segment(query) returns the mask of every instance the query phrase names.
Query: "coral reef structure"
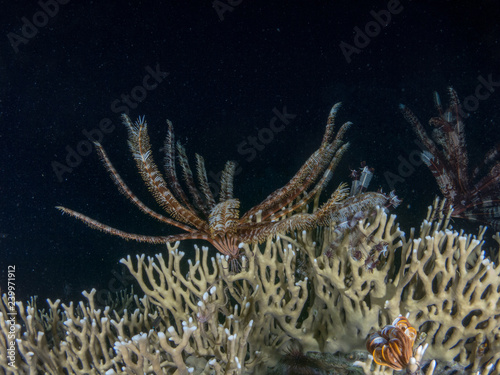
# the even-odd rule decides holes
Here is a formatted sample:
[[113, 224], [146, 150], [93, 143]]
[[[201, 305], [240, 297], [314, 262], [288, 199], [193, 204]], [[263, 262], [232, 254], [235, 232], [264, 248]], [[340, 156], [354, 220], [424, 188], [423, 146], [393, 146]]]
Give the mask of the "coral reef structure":
[[[122, 232], [68, 209], [62, 209], [93, 227], [128, 239], [165, 244], [165, 252], [150, 258], [144, 255], [128, 256], [121, 260], [141, 287], [141, 294], [120, 295], [112, 306], [97, 308], [95, 300], [96, 291], [84, 292], [85, 302], [63, 304], [60, 300], [48, 301], [48, 310], [40, 309], [37, 300], [13, 303], [5, 293], [0, 302], [0, 354], [0, 367], [5, 374], [229, 374], [234, 375], [285, 372], [382, 374], [405, 368], [408, 373], [476, 373], [500, 375], [500, 267], [482, 251], [486, 229], [482, 227], [475, 236], [454, 230], [449, 222], [453, 211], [436, 198], [418, 232], [413, 229], [406, 235], [385, 207], [398, 203], [396, 196], [365, 192], [372, 172], [367, 166], [356, 177], [350, 192], [343, 185], [322, 205], [319, 196], [345, 147], [340, 142], [346, 125], [333, 137], [334, 106], [321, 145], [290, 182], [240, 218], [237, 213], [238, 203], [232, 196], [232, 165], [226, 166], [220, 203], [214, 204], [205, 189], [203, 160], [199, 157], [197, 168], [202, 195], [189, 202], [175, 177], [172, 129], [167, 140], [167, 185], [152, 161], [145, 123], [142, 118], [134, 125], [125, 118], [130, 134], [130, 145], [142, 176], [169, 217], [158, 214], [141, 203], [125, 184], [99, 145], [101, 156], [117, 186], [139, 209], [165, 223], [184, 229], [185, 234], [162, 237], [151, 237]], [[219, 250], [213, 257], [207, 247], [181, 250], [181, 240], [186, 238], [205, 239]], [[182, 148], [178, 147], [187, 189], [194, 187]], [[327, 353], [345, 353], [347, 357], [333, 362], [323, 357]], [[366, 339], [374, 357], [366, 357]], [[492, 238], [500, 242], [499, 233]]]
[[[335, 256], [327, 256], [325, 252], [339, 233], [332, 228], [308, 230], [266, 241], [264, 245], [244, 245], [241, 272], [231, 272], [226, 256], [210, 257], [208, 248], [195, 248], [194, 258], [187, 260], [188, 272], [182, 270], [186, 255], [178, 249], [181, 244], [167, 245], [167, 255], [128, 257], [122, 260], [142, 287], [143, 297], [129, 296], [127, 309], [122, 312], [97, 309], [94, 302], [95, 290], [84, 294], [88, 303], [63, 305], [60, 301], [50, 302], [48, 312], [17, 302], [17, 309], [20, 318], [14, 330], [15, 340], [9, 340], [10, 328], [6, 322], [7, 300], [0, 304], [0, 349], [5, 352], [13, 341], [15, 371], [3, 357], [0, 364], [7, 374], [28, 374], [36, 370], [44, 373], [111, 374], [259, 374], [280, 363], [284, 351], [293, 340], [299, 340], [305, 352], [351, 353], [364, 349], [367, 337], [391, 322], [401, 314], [409, 314], [413, 327], [418, 330], [417, 343], [428, 345], [421, 366], [432, 360], [469, 371], [500, 374], [500, 267], [486, 258], [481, 248], [484, 229], [475, 237], [454, 231], [448, 225], [448, 216], [432, 221], [432, 209], [417, 235], [413, 229], [408, 237], [400, 231], [394, 215], [388, 216], [383, 209], [377, 209], [374, 216], [359, 221], [353, 232], [341, 234], [344, 238], [335, 250]], [[362, 259], [357, 260], [350, 255], [349, 238], [359, 231], [364, 236], [357, 246], [367, 251], [383, 241], [387, 247], [375, 269], [367, 269]]]

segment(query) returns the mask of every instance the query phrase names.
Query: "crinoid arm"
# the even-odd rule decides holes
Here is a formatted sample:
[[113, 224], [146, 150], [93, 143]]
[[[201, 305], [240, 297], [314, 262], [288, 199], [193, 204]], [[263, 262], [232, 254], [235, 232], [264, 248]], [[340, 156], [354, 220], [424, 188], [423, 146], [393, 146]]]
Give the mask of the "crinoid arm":
[[175, 138], [173, 129], [173, 125], [171, 121], [167, 120], [167, 136], [164, 143], [164, 149], [165, 153], [164, 160], [164, 164], [165, 174], [170, 187], [175, 196], [186, 206], [191, 206], [187, 196], [182, 188], [177, 176], [175, 165], [176, 156], [175, 153]]
[[[179, 141], [177, 144], [178, 158], [182, 171], [182, 175], [186, 185], [189, 193], [192, 199], [193, 205], [195, 206], [199, 213], [203, 213], [203, 215], [208, 216], [210, 208], [207, 206], [195, 184], [193, 175], [185, 149]], [[191, 205], [187, 205], [192, 212], [195, 212]]]
[[205, 165], [204, 159], [200, 154], [195, 154], [196, 160], [196, 170], [200, 188], [200, 190], [204, 195], [205, 200], [209, 208], [212, 209], [215, 205], [215, 199], [210, 188], [208, 181]]
[[[336, 115], [341, 103], [336, 103], [330, 112], [320, 148], [312, 154], [291, 180], [284, 186], [271, 194], [262, 202], [250, 210], [243, 216], [243, 220], [253, 220], [258, 213], [263, 221], [265, 220], [292, 202], [316, 182], [318, 178], [327, 168], [332, 173], [341, 157], [347, 148], [347, 145], [343, 145], [342, 137], [352, 123], [345, 123], [340, 129], [335, 138], [333, 138], [333, 132]], [[318, 184], [320, 189], [324, 186], [322, 182], [327, 182], [329, 178], [325, 178]], [[314, 194], [309, 194], [303, 204], [314, 197]]]
[[56, 208], [68, 215], [80, 220], [90, 227], [106, 233], [120, 237], [127, 240], [132, 240], [140, 242], [155, 244], [159, 244], [179, 241], [187, 239], [192, 239], [203, 238], [191, 229], [192, 233], [186, 233], [177, 235], [165, 236], [151, 236], [131, 233], [120, 230], [107, 225], [75, 211], [58, 205]]
[[[102, 161], [116, 186], [117, 186], [119, 191], [126, 197], [144, 213], [160, 221], [177, 227], [188, 232], [193, 232], [192, 228], [184, 224], [162, 215], [154, 211], [145, 205], [132, 191], [123, 180], [111, 162], [107, 154], [103, 148], [99, 143], [95, 143], [96, 149]], [[62, 209], [74, 212], [74, 211], [61, 207], [57, 208]], [[80, 214], [78, 215], [85, 216]], [[73, 215], [71, 216], [78, 217]]]
[[417, 117], [409, 108], [404, 105], [400, 104], [400, 110], [407, 121], [411, 124], [413, 129], [419, 140], [424, 147], [421, 154], [422, 159], [432, 173], [441, 190], [447, 199], [450, 199], [451, 190], [459, 190], [455, 180], [451, 174], [445, 172], [450, 172], [452, 168], [441, 150], [437, 146], [433, 140], [428, 136], [424, 128]]
[[127, 115], [123, 115], [122, 117], [129, 132], [129, 147], [135, 160], [141, 176], [156, 200], [174, 220], [183, 222], [198, 228], [206, 228], [207, 224], [194, 212], [188, 207], [183, 206], [175, 197], [168, 187], [152, 158], [151, 146], [147, 129], [147, 124], [144, 118], [139, 118], [134, 124]]
[[361, 193], [354, 196], [349, 196], [349, 190], [346, 184], [342, 183], [331, 196], [330, 199], [312, 213], [296, 213], [278, 221], [272, 222], [267, 221], [239, 226], [238, 234], [244, 242], [261, 242], [265, 240], [270, 236], [275, 236], [281, 233], [290, 233], [296, 231], [309, 230], [317, 226], [327, 226], [331, 224], [340, 222], [342, 218], [348, 217], [350, 218], [361, 212], [369, 212], [378, 206], [382, 207], [395, 206], [399, 205], [399, 200], [393, 194], [387, 195], [375, 192]]

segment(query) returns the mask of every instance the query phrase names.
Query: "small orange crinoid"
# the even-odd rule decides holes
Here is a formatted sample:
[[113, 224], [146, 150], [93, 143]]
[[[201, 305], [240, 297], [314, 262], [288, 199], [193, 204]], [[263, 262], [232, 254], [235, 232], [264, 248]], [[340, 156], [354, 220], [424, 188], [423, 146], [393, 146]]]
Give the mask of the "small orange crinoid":
[[369, 337], [366, 346], [368, 351], [373, 355], [373, 359], [377, 364], [390, 367], [398, 371], [406, 368], [413, 354], [413, 345], [417, 334], [417, 330], [411, 326], [407, 318], [400, 316], [394, 320], [393, 325], [387, 325], [380, 331], [374, 332]]

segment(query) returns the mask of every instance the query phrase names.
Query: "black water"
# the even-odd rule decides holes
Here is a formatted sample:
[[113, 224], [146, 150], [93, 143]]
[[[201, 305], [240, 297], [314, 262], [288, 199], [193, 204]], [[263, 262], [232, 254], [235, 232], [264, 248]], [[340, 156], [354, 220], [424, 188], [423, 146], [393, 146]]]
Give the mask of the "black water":
[[[88, 137], [100, 140], [123, 178], [144, 202], [158, 209], [144, 186], [127, 149], [126, 132], [118, 117], [124, 110], [134, 117], [146, 115], [156, 160], [161, 165], [166, 118], [174, 122], [177, 139], [186, 147], [192, 159], [195, 151], [203, 155], [213, 184], [227, 159], [238, 161], [242, 169], [235, 182], [235, 194], [242, 202], [242, 209], [248, 209], [288, 181], [320, 143], [327, 115], [334, 102], [344, 102], [337, 120], [355, 123], [346, 136], [352, 146], [340, 165], [330, 188], [348, 179], [349, 170], [364, 161], [377, 170], [371, 188], [395, 189], [404, 202], [396, 211], [405, 230], [419, 224], [438, 189], [425, 165], [401, 169], [415, 149], [412, 130], [398, 111], [399, 102], [410, 106], [424, 124], [435, 113], [431, 93], [437, 89], [445, 102], [447, 86], [453, 85], [462, 99], [475, 95], [482, 78], [494, 82], [470, 111], [467, 127], [471, 164], [479, 162], [486, 151], [498, 141], [499, 119], [500, 7], [496, 1], [471, 2], [449, 1], [281, 1], [237, 1], [169, 2], [68, 1], [64, 4], [43, 0], [39, 3], [27, 1], [6, 2], [1, 11], [0, 96], [0, 288], [5, 292], [8, 264], [16, 267], [16, 290], [18, 301], [35, 294], [42, 298], [80, 299], [82, 289], [114, 290], [131, 285], [118, 261], [129, 254], [156, 254], [165, 247], [132, 243], [94, 231], [67, 216], [62, 216], [54, 207], [61, 204], [125, 231], [147, 234], [167, 234], [179, 232], [144, 216], [119, 194], [88, 142]], [[454, 224], [475, 232], [478, 224], [458, 221]]]

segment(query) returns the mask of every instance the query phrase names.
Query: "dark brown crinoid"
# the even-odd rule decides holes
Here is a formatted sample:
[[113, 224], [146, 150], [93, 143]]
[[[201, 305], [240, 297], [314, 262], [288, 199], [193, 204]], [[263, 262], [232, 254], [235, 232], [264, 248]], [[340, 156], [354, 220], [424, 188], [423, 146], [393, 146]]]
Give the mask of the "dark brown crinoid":
[[449, 92], [450, 99], [448, 108], [444, 111], [438, 93], [434, 94], [435, 106], [438, 112], [438, 116], [431, 118], [428, 123], [433, 127], [432, 137], [429, 136], [417, 117], [410, 109], [403, 105], [399, 106], [406, 120], [410, 123], [422, 146], [423, 150], [421, 154], [422, 159], [434, 176], [441, 192], [453, 208], [452, 217], [463, 218], [488, 224], [496, 230], [500, 229], [500, 144], [496, 145], [486, 153], [481, 164], [472, 169], [469, 168], [469, 160], [465, 138], [465, 125], [464, 120], [465, 114], [462, 109], [456, 91], [450, 87]]
[[[233, 196], [233, 180], [236, 164], [229, 161], [222, 172], [220, 195], [217, 202], [209, 187], [204, 161], [201, 156], [196, 155], [196, 171], [197, 185], [183, 146], [179, 143], [175, 144], [172, 122], [167, 121], [168, 131], [165, 143], [165, 177], [161, 174], [153, 159], [145, 118], [139, 118], [134, 124], [126, 114], [121, 117], [129, 132], [129, 146], [141, 176], [148, 188], [166, 215], [161, 214], [146, 206], [128, 187], [112, 164], [106, 153], [100, 144], [96, 144], [96, 148], [112, 179], [120, 191], [142, 212], [166, 224], [181, 229], [184, 233], [166, 236], [150, 236], [125, 232], [99, 222], [73, 210], [63, 207], [56, 207], [62, 211], [80, 220], [93, 228], [126, 239], [155, 244], [191, 239], [202, 239], [208, 241], [219, 251], [231, 260], [239, 259], [240, 243], [259, 243], [276, 234], [312, 228], [317, 225], [325, 225], [335, 218], [335, 213], [341, 210], [343, 214], [357, 211], [366, 207], [383, 206], [391, 198], [379, 193], [363, 193], [353, 197], [347, 197], [347, 190], [343, 184], [332, 194], [328, 201], [312, 213], [306, 213], [306, 205], [319, 195], [328, 182], [341, 157], [349, 145], [341, 140], [351, 123], [345, 123], [334, 135], [334, 121], [340, 104], [336, 104], [330, 112], [322, 142], [318, 150], [314, 152], [291, 180], [284, 186], [271, 194], [259, 204], [241, 216], [239, 212], [240, 201]], [[177, 176], [176, 158], [182, 172], [183, 184]]]

